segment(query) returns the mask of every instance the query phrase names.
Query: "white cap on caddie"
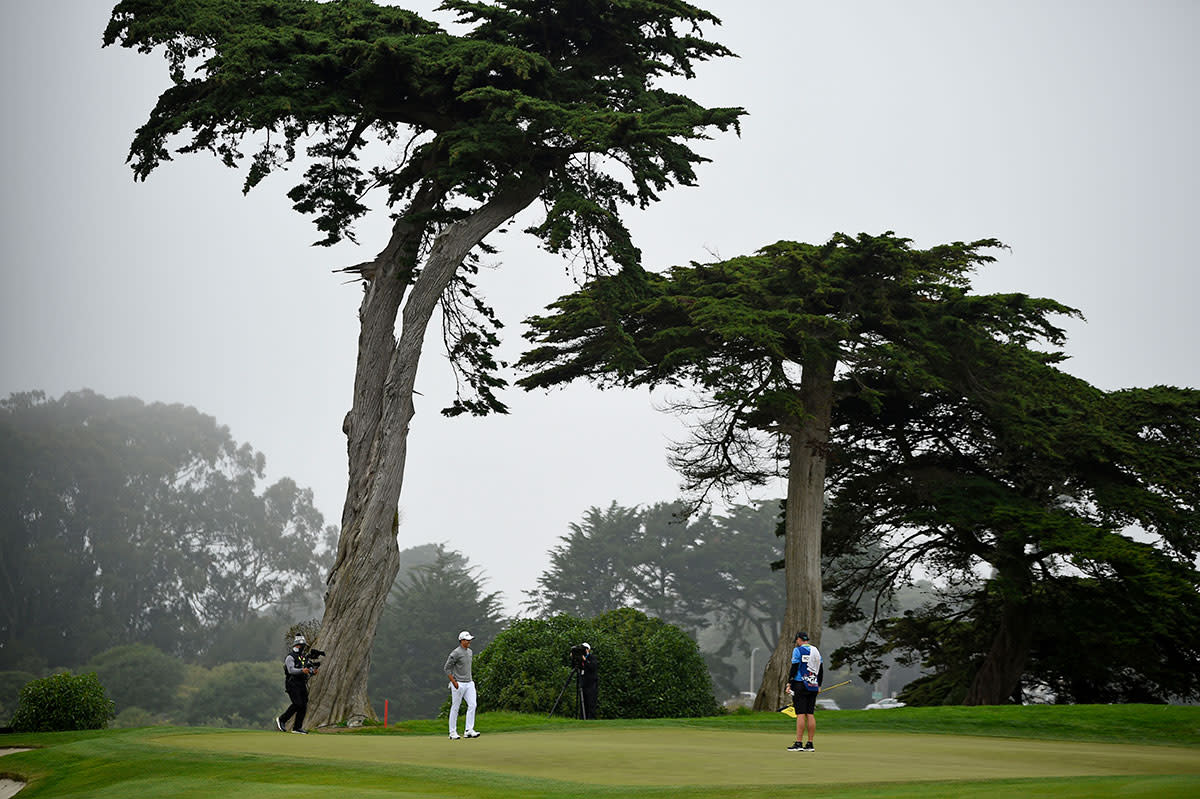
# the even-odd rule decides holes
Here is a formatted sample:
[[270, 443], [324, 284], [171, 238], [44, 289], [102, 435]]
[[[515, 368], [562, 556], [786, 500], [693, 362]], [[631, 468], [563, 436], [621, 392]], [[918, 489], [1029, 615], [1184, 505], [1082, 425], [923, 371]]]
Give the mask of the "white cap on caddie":
[[459, 633], [458, 639], [461, 641], [464, 640], [472, 640], [474, 636], [472, 636], [468, 631], [464, 630]]

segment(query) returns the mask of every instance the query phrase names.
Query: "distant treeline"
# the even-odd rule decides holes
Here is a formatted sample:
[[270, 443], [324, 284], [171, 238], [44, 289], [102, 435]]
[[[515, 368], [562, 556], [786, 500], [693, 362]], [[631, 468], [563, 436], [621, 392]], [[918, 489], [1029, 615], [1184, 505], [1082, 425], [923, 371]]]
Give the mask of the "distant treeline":
[[[189, 406], [144, 403], [134, 398], [109, 399], [86, 390], [49, 399], [39, 392], [13, 395], [0, 403], [0, 669], [40, 672], [49, 667], [77, 665], [114, 646], [148, 643], [162, 652], [210, 662], [264, 656], [263, 646], [244, 648], [264, 631], [264, 614], [312, 615], [323, 575], [319, 563], [328, 534], [321, 515], [313, 506], [312, 493], [286, 478], [260, 489], [265, 461], [263, 455], [233, 441], [227, 428]], [[283, 631], [276, 629], [271, 649], [281, 647]]]
[[[319, 618], [325, 562], [336, 533], [312, 506], [312, 493], [286, 478], [261, 488], [265, 457], [232, 439], [227, 428], [194, 409], [79, 391], [52, 400], [37, 391], [0, 400], [0, 717], [12, 711], [21, 682], [60, 668], [94, 670], [107, 680], [123, 719], [220, 724], [254, 723], [282, 700], [277, 662], [286, 648], [284, 632], [297, 621]], [[549, 551], [549, 566], [525, 595], [522, 615], [546, 618], [563, 614], [586, 619], [620, 608], [634, 608], [685, 630], [698, 641], [719, 700], [756, 687], [766, 658], [779, 640], [783, 584], [779, 501], [697, 512], [679, 502], [588, 508]], [[1033, 617], [1022, 635], [1031, 652], [1015, 702], [1032, 697], [1061, 701], [1166, 701], [1196, 698], [1198, 679], [1185, 658], [1196, 646], [1196, 625], [1179, 624], [1196, 604], [1194, 569], [1175, 566], [1153, 546], [1129, 542], [1108, 555], [1114, 571], [1063, 573], [1032, 589], [1040, 603], [1059, 597], [1056, 614]], [[824, 570], [832, 609], [821, 645], [832, 675], [855, 678], [836, 698], [844, 707], [862, 707], [875, 684], [890, 695], [905, 687], [909, 702], [940, 705], [962, 691], [994, 635], [1005, 586], [992, 575], [936, 586], [905, 578], [874, 595], [853, 579], [856, 569], [888, 554], [886, 542], [854, 552], [839, 550], [837, 532], [851, 506], [842, 500], [830, 514]], [[457, 629], [472, 629], [480, 650], [508, 625], [498, 593], [485, 592], [486, 576], [446, 542], [406, 548], [373, 645], [370, 696], [379, 714], [386, 698], [396, 718], [435, 715], [446, 695], [440, 667]], [[1134, 680], [1103, 657], [1114, 619], [1136, 611], [1139, 624], [1122, 624], [1122, 637], [1154, 653]], [[224, 681], [243, 703], [225, 708], [217, 699], [196, 700], [209, 680]], [[1071, 534], [1090, 547], [1087, 529], [1046, 531], [1046, 540]], [[1154, 624], [1153, 607], [1170, 608]]]

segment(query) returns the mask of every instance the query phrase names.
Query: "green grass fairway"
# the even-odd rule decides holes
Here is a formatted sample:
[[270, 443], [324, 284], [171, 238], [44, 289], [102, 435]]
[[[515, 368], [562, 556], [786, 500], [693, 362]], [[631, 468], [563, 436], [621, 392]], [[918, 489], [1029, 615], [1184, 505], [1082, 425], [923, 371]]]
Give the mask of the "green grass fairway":
[[850, 711], [820, 714], [816, 754], [787, 752], [795, 722], [776, 713], [745, 713], [711, 719], [579, 722], [503, 713], [480, 714], [480, 739], [447, 741], [444, 720], [414, 721], [398, 726], [302, 736], [266, 731], [169, 728], [0, 736], [0, 747], [40, 746], [0, 758], [0, 776], [20, 777], [29, 783], [17, 799], [293, 799], [298, 796], [404, 797], [438, 799], [452, 797], [547, 798], [586, 793], [590, 799], [764, 797], [802, 791], [806, 797], [929, 799], [966, 796], [990, 799], [1129, 797], [1194, 799], [1200, 795], [1200, 707], [1100, 706], [1051, 708], [910, 708], [886, 711]]
[[792, 739], [788, 734], [694, 729], [631, 729], [601, 728], [502, 733], [454, 742], [441, 737], [379, 736], [286, 736], [267, 732], [198, 737], [184, 733], [150, 739], [159, 745], [233, 754], [251, 753], [277, 759], [317, 759], [340, 762], [397, 764], [610, 786], [777, 786], [792, 783], [802, 774], [805, 784], [832, 784], [1065, 777], [1187, 774], [1200, 776], [1200, 752], [1190, 748], [919, 734], [865, 733], [831, 733], [817, 738], [818, 751], [811, 754], [784, 751]]

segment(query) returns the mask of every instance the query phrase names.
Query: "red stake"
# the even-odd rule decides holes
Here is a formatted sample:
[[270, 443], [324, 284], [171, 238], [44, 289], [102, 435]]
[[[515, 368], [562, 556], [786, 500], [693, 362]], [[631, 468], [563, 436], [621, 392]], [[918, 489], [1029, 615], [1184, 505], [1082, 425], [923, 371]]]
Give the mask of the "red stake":
[[386, 728], [388, 725], [388, 701], [389, 700], [385, 699], [384, 714], [384, 727]]

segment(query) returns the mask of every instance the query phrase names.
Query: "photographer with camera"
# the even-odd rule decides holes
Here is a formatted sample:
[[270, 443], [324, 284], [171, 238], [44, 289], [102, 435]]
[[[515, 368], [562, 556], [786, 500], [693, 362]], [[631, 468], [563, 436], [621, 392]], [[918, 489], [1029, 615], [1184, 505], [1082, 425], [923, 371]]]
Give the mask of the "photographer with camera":
[[305, 637], [299, 634], [294, 637], [291, 650], [284, 659], [285, 690], [292, 702], [283, 715], [276, 719], [277, 729], [281, 732], [285, 732], [287, 722], [295, 715], [295, 720], [291, 733], [307, 734], [307, 730], [302, 728], [308, 702], [308, 678], [316, 672], [321, 664], [314, 659], [324, 655], [323, 651], [308, 648]]
[[581, 655], [579, 662], [579, 669], [583, 704], [582, 719], [596, 719], [596, 706], [598, 695], [598, 661], [589, 644], [585, 642], [580, 645]]

